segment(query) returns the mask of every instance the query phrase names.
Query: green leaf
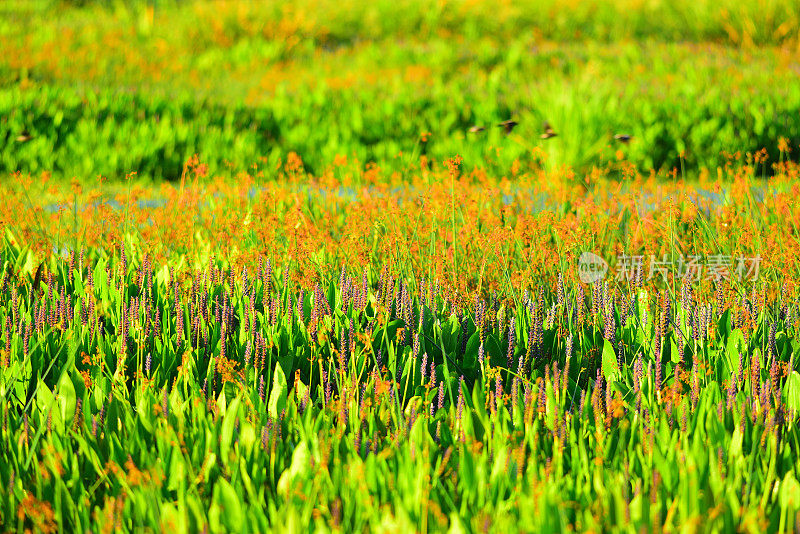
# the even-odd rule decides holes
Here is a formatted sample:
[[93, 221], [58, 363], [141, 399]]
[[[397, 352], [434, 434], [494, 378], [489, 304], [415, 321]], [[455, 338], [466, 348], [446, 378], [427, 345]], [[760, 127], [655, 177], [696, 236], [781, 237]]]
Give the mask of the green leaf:
[[296, 401], [299, 405], [306, 396], [307, 392], [310, 394], [309, 387], [301, 380], [297, 380], [296, 385], [294, 392], [295, 397]]
[[276, 365], [274, 374], [273, 375], [273, 383], [268, 403], [268, 413], [273, 419], [277, 419], [281, 412], [286, 408], [288, 388], [284, 373], [280, 365]]
[[489, 362], [491, 366], [507, 368], [507, 361], [504, 353], [496, 336], [492, 334], [488, 335], [484, 344], [485, 353], [484, 354], [485, 362]]
[[787, 379], [784, 391], [785, 399], [786, 404], [790, 411], [800, 412], [800, 374], [796, 371], [792, 371]]
[[670, 337], [670, 354], [672, 363], [679, 363], [682, 359], [682, 355], [683, 349], [679, 348], [676, 343], [674, 337]]
[[464, 527], [458, 514], [454, 512], [452, 512], [449, 517], [450, 517], [450, 529], [448, 530], [448, 534], [464, 534], [467, 532]]
[[475, 370], [479, 367], [478, 356], [480, 341], [480, 336], [478, 332], [474, 332], [470, 337], [467, 343], [462, 365], [465, 371], [471, 371]]
[[48, 416], [52, 417], [51, 424], [54, 424], [58, 428], [62, 428], [63, 421], [59, 407], [55, 402], [55, 398], [53, 394], [50, 390], [44, 383], [40, 382], [37, 389], [36, 401], [36, 405], [40, 412], [40, 416], [44, 421]]
[[75, 411], [76, 401], [76, 394], [74, 385], [69, 372], [65, 370], [62, 374], [58, 382], [57, 399], [60, 406], [62, 421], [68, 422], [72, 420]]
[[299, 477], [304, 477], [308, 472], [311, 461], [311, 454], [305, 442], [301, 442], [294, 451], [291, 464], [288, 470], [284, 471], [279, 480], [277, 485], [278, 493], [284, 497], [287, 497], [293, 483]]
[[795, 510], [800, 504], [800, 485], [791, 471], [786, 474], [780, 486], [779, 497], [782, 508], [786, 509]]
[[555, 394], [553, 383], [548, 380], [546, 382], [546, 407], [545, 420], [547, 427], [551, 430], [555, 430], [555, 424], [557, 413]]
[[172, 450], [169, 463], [169, 472], [167, 484], [167, 488], [171, 491], [182, 491], [186, 478], [186, 472], [184, 459], [177, 447], [173, 447]]
[[728, 456], [731, 458], [738, 458], [742, 453], [742, 449], [744, 437], [741, 429], [737, 426], [734, 430], [730, 440], [730, 443], [728, 449]]
[[620, 370], [618, 365], [616, 353], [612, 345], [608, 340], [604, 340], [604, 344], [602, 356], [602, 372], [607, 382], [612, 382], [620, 379]]
[[171, 503], [161, 503], [159, 512], [160, 512], [162, 525], [169, 525], [176, 532], [188, 532], [187, 515], [179, 510], [177, 506]]
[[220, 456], [223, 461], [227, 462], [230, 451], [235, 425], [238, 416], [239, 406], [242, 399], [237, 395], [226, 409], [223, 420], [220, 433]]
[[234, 489], [228, 481], [221, 477], [215, 485], [213, 495], [211, 507], [209, 511], [209, 520], [211, 528], [213, 532], [243, 532], [245, 524], [242, 509], [242, 505]]
[[442, 325], [442, 342], [446, 353], [456, 355], [459, 350], [459, 341], [461, 328], [458, 319], [455, 315], [451, 315]]

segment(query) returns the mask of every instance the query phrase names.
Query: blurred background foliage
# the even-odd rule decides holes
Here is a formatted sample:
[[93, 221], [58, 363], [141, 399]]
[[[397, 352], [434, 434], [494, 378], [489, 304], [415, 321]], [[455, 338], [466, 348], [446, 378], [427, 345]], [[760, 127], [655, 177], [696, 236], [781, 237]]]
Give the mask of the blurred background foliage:
[[[322, 173], [338, 155], [392, 173], [419, 167], [420, 155], [440, 163], [458, 152], [468, 167], [477, 165], [500, 176], [521, 170], [570, 166], [583, 173], [622, 157], [645, 170], [713, 171], [735, 154], [765, 149], [773, 161], [797, 155], [786, 150], [800, 142], [800, 40], [800, 4], [788, 0], [732, 1], [583, 1], [491, 2], [480, 0], [425, 2], [410, 0], [369, 2], [312, 0], [294, 2], [42, 0], [5, 2], [0, 11], [0, 174], [53, 172], [54, 176], [92, 181], [99, 175], [117, 179], [135, 170], [141, 178], [178, 179], [184, 162], [196, 152], [214, 175], [232, 175], [244, 171], [269, 178], [290, 152], [298, 153], [309, 172]], [[559, 136], [541, 140], [542, 122], [549, 121]], [[508, 118], [520, 123], [508, 136], [496, 124]], [[614, 140], [616, 133], [634, 136], [627, 145]], [[487, 127], [476, 135], [468, 130], [474, 125]]]

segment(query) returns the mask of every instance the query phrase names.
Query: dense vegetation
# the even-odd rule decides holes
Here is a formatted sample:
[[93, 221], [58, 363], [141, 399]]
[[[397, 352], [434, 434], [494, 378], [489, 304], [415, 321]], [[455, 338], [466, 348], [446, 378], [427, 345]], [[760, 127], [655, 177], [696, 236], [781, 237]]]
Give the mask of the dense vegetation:
[[[5, 235], [0, 380], [3, 410], [0, 514], [7, 527], [74, 530], [148, 527], [157, 530], [261, 531], [306, 525], [354, 530], [636, 529], [656, 525], [760, 531], [794, 526], [799, 505], [797, 416], [800, 381], [794, 354], [798, 346], [796, 165], [787, 165], [767, 189], [760, 190], [753, 165], [733, 164], [719, 183], [665, 186], [637, 178], [629, 193], [606, 181], [580, 196], [568, 177], [541, 174], [540, 185], [521, 193], [512, 182], [473, 183], [487, 178], [461, 174], [453, 160], [450, 167], [415, 175], [407, 189], [368, 184], [341, 196], [338, 185], [295, 172], [253, 194], [250, 183], [202, 182], [199, 162], [188, 168], [184, 187], [162, 186], [160, 204], [141, 202], [142, 188], [119, 194], [116, 208], [77, 186], [54, 210], [37, 209], [35, 181], [8, 195], [1, 217], [12, 222]], [[693, 251], [729, 256], [728, 276], [715, 280], [710, 270], [680, 272], [678, 258]], [[613, 263], [605, 282], [581, 284], [575, 259], [589, 249]], [[660, 273], [621, 271], [620, 253], [674, 259], [664, 283]], [[737, 272], [738, 258], [762, 258], [759, 272]], [[552, 209], [531, 212], [531, 198], [543, 198]], [[720, 196], [703, 198], [696, 191], [716, 188]]]
[[[401, 173], [423, 155], [440, 162], [459, 153], [469, 167], [477, 165], [502, 176], [516, 160], [522, 169], [572, 167], [583, 172], [614, 159], [617, 148], [643, 169], [713, 170], [725, 161], [724, 152], [755, 152], [763, 148], [777, 159], [779, 138], [800, 138], [800, 64], [797, 60], [800, 9], [793, 1], [767, 0], [747, 4], [681, 1], [675, 2], [588, 2], [491, 5], [487, 2], [443, 2], [435, 10], [423, 2], [373, 2], [357, 8], [349, 2], [251, 3], [219, 2], [121, 3], [112, 12], [99, 7], [54, 12], [47, 8], [13, 11], [0, 25], [0, 143], [5, 143], [0, 172], [52, 172], [57, 176], [91, 181], [99, 175], [118, 179], [135, 170], [140, 177], [178, 179], [183, 162], [197, 152], [215, 175], [274, 166], [292, 150], [300, 155], [310, 171], [319, 173], [339, 155]], [[539, 137], [543, 121], [551, 122], [559, 136], [543, 142]], [[496, 124], [511, 118], [520, 124], [508, 137]], [[635, 136], [628, 146], [613, 140], [616, 133]], [[476, 134], [468, 132], [474, 124], [489, 128]], [[23, 143], [14, 141], [25, 132], [33, 138]]]
[[0, 5], [0, 226], [0, 531], [348, 532], [789, 531], [800, 527], [800, 338], [800, 264], [798, 31], [800, 11], [794, 2], [617, 1], [524, 3], [384, 1], [221, 2], [11, 1]]

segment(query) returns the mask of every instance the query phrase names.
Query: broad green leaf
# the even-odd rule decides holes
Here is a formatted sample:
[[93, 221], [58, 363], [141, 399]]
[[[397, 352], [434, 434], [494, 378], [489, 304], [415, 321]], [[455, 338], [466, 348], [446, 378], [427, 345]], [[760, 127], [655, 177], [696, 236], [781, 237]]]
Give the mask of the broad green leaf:
[[608, 340], [604, 340], [604, 343], [602, 357], [602, 372], [607, 382], [612, 382], [620, 379], [620, 371], [615, 350], [612, 345]]
[[226, 463], [229, 459], [229, 455], [232, 444], [232, 440], [236, 422], [238, 418], [238, 413], [241, 400], [240, 396], [236, 396], [226, 408], [220, 432], [220, 456]]
[[729, 371], [732, 373], [736, 372], [739, 360], [739, 354], [747, 350], [747, 346], [742, 331], [739, 329], [735, 329], [730, 334], [727, 340], [725, 351], [726, 358], [725, 359], [729, 367]]
[[60, 377], [58, 384], [57, 397], [60, 407], [62, 419], [68, 426], [70, 421], [71, 423], [75, 411], [76, 403], [76, 393], [74, 385], [69, 372], [65, 370]]
[[794, 410], [796, 413], [800, 413], [800, 374], [796, 371], [792, 371], [787, 379], [784, 393], [786, 405], [790, 410]]
[[278, 491], [284, 498], [287, 497], [292, 485], [298, 477], [305, 477], [308, 473], [311, 463], [311, 454], [305, 442], [301, 442], [293, 452], [291, 465], [281, 476], [278, 482], [277, 487]]
[[179, 510], [177, 505], [167, 502], [161, 503], [159, 512], [161, 516], [161, 525], [164, 531], [170, 531], [176, 533], [188, 532], [187, 515]]
[[792, 472], [790, 470], [784, 477], [780, 485], [779, 496], [782, 509], [795, 510], [800, 506], [800, 485]]
[[183, 486], [186, 476], [186, 472], [184, 459], [180, 452], [179, 448], [173, 446], [169, 463], [169, 469], [167, 487], [170, 491], [183, 491]]
[[450, 519], [450, 527], [447, 534], [466, 534], [466, 530], [460, 518], [456, 512], [452, 512], [449, 517]]
[[273, 419], [277, 419], [281, 413], [286, 408], [288, 389], [286, 379], [280, 364], [276, 364], [273, 376], [273, 382], [268, 403], [268, 413]]
[[245, 523], [242, 511], [242, 504], [233, 486], [225, 478], [219, 478], [214, 487], [211, 507], [209, 511], [209, 520], [212, 532], [243, 532]]

